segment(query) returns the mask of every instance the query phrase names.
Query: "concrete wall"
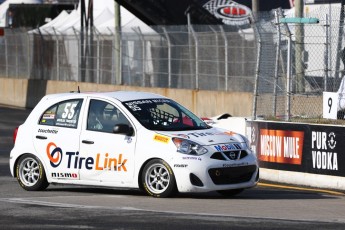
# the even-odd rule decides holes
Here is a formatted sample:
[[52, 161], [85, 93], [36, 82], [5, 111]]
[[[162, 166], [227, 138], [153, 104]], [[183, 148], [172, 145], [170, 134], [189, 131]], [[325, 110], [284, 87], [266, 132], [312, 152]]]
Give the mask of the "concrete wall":
[[82, 92], [91, 91], [116, 91], [120, 90], [152, 92], [166, 96], [175, 100], [189, 109], [199, 116], [205, 116], [209, 117], [218, 115], [224, 113], [228, 113], [234, 116], [248, 117], [252, 115], [252, 102], [253, 98], [252, 93], [242, 92], [233, 92], [194, 90], [159, 88], [151, 88], [127, 86], [108, 85], [91, 83], [86, 83], [62, 81], [17, 79], [5, 78], [0, 78], [0, 104], [15, 106], [20, 107], [33, 108], [42, 97], [47, 94], [58, 93], [73, 91], [77, 91], [79, 87]]

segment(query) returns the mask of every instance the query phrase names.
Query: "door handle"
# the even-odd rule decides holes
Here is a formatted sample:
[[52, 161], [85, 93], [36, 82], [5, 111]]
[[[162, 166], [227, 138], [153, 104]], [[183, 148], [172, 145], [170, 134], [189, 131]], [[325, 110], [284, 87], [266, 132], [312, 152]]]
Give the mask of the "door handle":
[[43, 140], [48, 138], [44, 136], [41, 136], [37, 135], [36, 138], [38, 139], [40, 139]]
[[82, 140], [82, 143], [87, 144], [94, 144], [94, 141]]

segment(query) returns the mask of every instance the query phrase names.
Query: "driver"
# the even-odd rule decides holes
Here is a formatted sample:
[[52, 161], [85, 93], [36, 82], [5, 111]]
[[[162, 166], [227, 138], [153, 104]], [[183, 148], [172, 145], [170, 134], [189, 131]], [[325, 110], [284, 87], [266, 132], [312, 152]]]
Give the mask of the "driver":
[[102, 122], [101, 108], [101, 103], [98, 102], [98, 101], [92, 100], [94, 101], [91, 101], [90, 105], [88, 119], [88, 123], [87, 121], [88, 127], [86, 128], [93, 130], [102, 130], [103, 128]]
[[103, 129], [103, 126], [96, 114], [93, 110], [90, 110], [89, 116], [88, 119], [88, 129], [96, 130], [100, 130]]

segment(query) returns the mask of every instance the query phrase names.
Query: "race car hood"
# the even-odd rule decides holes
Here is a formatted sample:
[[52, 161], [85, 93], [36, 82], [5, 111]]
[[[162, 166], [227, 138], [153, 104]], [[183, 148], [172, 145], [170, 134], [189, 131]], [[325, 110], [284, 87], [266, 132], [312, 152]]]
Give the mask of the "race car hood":
[[176, 131], [172, 132], [166, 131], [160, 131], [159, 134], [160, 134], [171, 137], [177, 137], [190, 140], [202, 145], [212, 145], [228, 143], [233, 143], [244, 142], [243, 138], [238, 134], [234, 132], [228, 131], [222, 129], [216, 128], [212, 128], [210, 129], [201, 130], [183, 131]]

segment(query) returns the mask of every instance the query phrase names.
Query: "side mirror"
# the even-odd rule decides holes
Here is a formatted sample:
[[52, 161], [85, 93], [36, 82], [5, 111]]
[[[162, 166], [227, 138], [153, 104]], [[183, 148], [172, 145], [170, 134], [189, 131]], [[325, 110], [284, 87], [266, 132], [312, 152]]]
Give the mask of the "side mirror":
[[119, 125], [115, 125], [113, 129], [113, 133], [118, 134], [123, 134], [127, 136], [132, 136], [134, 133], [134, 129], [130, 126], [126, 124], [117, 124]]

